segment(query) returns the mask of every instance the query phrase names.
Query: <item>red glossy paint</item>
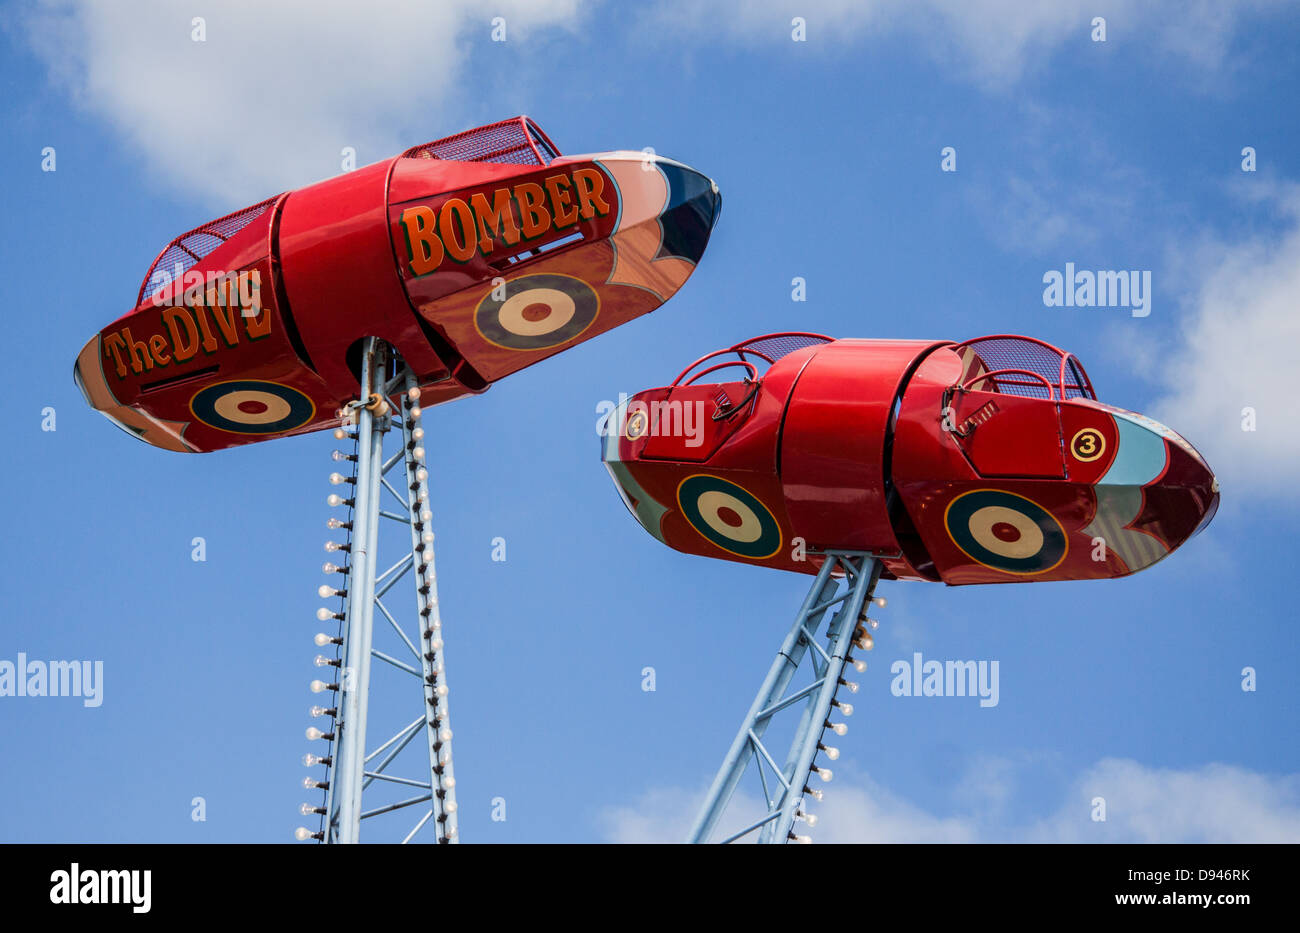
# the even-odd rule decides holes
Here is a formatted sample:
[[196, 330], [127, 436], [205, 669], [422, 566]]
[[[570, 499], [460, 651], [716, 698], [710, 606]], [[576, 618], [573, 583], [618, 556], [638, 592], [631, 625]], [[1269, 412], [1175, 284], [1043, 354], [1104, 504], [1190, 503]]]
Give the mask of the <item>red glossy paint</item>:
[[[881, 559], [888, 577], [962, 584], [1105, 578], [1128, 575], [1165, 557], [1211, 520], [1218, 503], [1217, 480], [1193, 447], [1164, 425], [1097, 401], [1083, 367], [1072, 356], [1035, 339], [1000, 334], [959, 344], [944, 341], [839, 340], [813, 335], [766, 335], [701, 358], [670, 387], [639, 393], [608, 416], [603, 457], [628, 508], [654, 537], [689, 553], [815, 574], [821, 550], [868, 550]], [[717, 369], [728, 359], [738, 368]]]
[[334, 426], [339, 408], [356, 395], [358, 347], [366, 336], [390, 342], [419, 377], [425, 407], [486, 390], [495, 381], [650, 311], [667, 301], [693, 272], [720, 212], [720, 195], [712, 180], [674, 161], [629, 151], [563, 157], [530, 119], [520, 117], [413, 148], [394, 157], [279, 196], [183, 234], [163, 249], [140, 287], [135, 308], [91, 338], [79, 355], [73, 373], [88, 402], [130, 433], [156, 446], [179, 451], [210, 451]]

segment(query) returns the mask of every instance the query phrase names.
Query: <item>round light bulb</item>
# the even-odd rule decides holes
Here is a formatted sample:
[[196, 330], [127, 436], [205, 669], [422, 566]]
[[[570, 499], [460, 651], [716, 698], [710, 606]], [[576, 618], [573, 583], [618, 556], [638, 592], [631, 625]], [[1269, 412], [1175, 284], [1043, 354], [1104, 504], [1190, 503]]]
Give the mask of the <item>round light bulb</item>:
[[310, 688], [313, 693], [321, 693], [328, 689], [328, 685], [324, 682], [320, 680], [313, 680], [310, 685]]
[[416, 475], [417, 481], [422, 482], [426, 481], [428, 477], [427, 469], [421, 467], [416, 471]]
[[450, 801], [446, 803], [444, 808], [446, 812], [450, 814], [456, 812], [458, 808], [458, 804], [454, 801]]
[[331, 562], [325, 562], [322, 566], [322, 571], [327, 574], [335, 573], [339, 571], [339, 567]]
[[317, 782], [312, 777], [308, 776], [303, 779], [303, 788], [309, 790], [317, 789]]
[[313, 741], [321, 739], [323, 733], [318, 728], [314, 727], [308, 727], [305, 731], [306, 738]]
[[413, 401], [417, 401], [421, 396], [421, 391], [419, 387], [413, 387], [408, 390], [407, 396]]
[[444, 786], [449, 789], [454, 788], [456, 784], [454, 777], [449, 776], [445, 778], [442, 782]]
[[330, 644], [331, 640], [330, 636], [325, 633], [316, 633], [314, 640], [315, 644], [320, 647], [324, 647]]
[[435, 693], [439, 696], [446, 696], [448, 692], [448, 687], [444, 684], [439, 684], [435, 689]]
[[336, 552], [340, 550], [340, 545], [332, 540], [325, 543], [324, 548], [327, 552]]
[[415, 427], [411, 432], [411, 437], [415, 440], [419, 441], [423, 438], [425, 433], [423, 427]]
[[317, 610], [316, 616], [319, 621], [328, 621], [333, 618], [335, 614], [329, 608], [322, 607]]
[[444, 646], [444, 641], [439, 637], [435, 637], [430, 644], [433, 651], [441, 651]]
[[421, 416], [422, 412], [421, 408], [417, 405], [412, 405], [409, 410], [409, 414], [412, 419], [417, 419]]
[[850, 692], [854, 693], [858, 692], [859, 686], [856, 682], [848, 682], [847, 686]]
[[885, 607], [887, 605], [887, 601], [885, 597], [876, 597], [872, 600], [875, 605], [881, 608]]
[[331, 507], [338, 507], [342, 505], [344, 501], [343, 498], [336, 494], [330, 494], [327, 498], [327, 504]]
[[334, 461], [339, 462], [346, 461], [347, 457], [342, 451], [336, 449], [332, 452], [331, 457]]
[[314, 662], [316, 666], [321, 667], [329, 666], [332, 660], [323, 655], [317, 655]]
[[833, 772], [827, 768], [820, 768], [817, 772], [822, 781], [829, 783], [833, 777]]
[[327, 584], [323, 584], [318, 587], [318, 594], [320, 598], [330, 598], [338, 595], [338, 591]]
[[313, 809], [311, 804], [307, 803], [303, 803], [300, 807], [300, 813], [305, 816], [309, 816], [313, 814]]
[[860, 660], [854, 660], [853, 665], [856, 671], [860, 673], [865, 672], [867, 668], [867, 662]]
[[327, 529], [336, 530], [343, 527], [344, 523], [342, 520], [332, 517], [327, 520]]
[[847, 732], [847, 726], [843, 723], [834, 723], [831, 728], [834, 733], [839, 736], [844, 736]]
[[326, 708], [319, 706], [312, 706], [309, 712], [311, 716], [317, 718], [326, 715], [327, 711]]
[[816, 800], [820, 802], [823, 798], [823, 794], [820, 790], [812, 788], [805, 788], [805, 792], [812, 796]]
[[432, 517], [432, 512], [428, 509], [424, 509], [420, 511], [420, 518], [422, 522], [427, 522], [431, 521]]
[[840, 755], [839, 749], [834, 747], [826, 747], [823, 751], [828, 759], [834, 761], [838, 759]]
[[310, 753], [308, 753], [303, 756], [302, 761], [304, 766], [311, 767], [317, 765], [322, 760]]
[[343, 440], [347, 435], [343, 428], [339, 427], [334, 430], [333, 435], [337, 440]]
[[803, 818], [804, 820], [810, 828], [815, 826], [818, 821], [818, 817], [814, 814], [805, 814]]
[[848, 703], [839, 703], [838, 708], [845, 717], [852, 716], [854, 708], [852, 704]]
[[413, 458], [418, 461], [424, 460], [425, 456], [425, 448], [422, 446], [416, 446], [412, 451]]
[[298, 827], [294, 832], [295, 838], [300, 841], [305, 841], [313, 837], [311, 833], [306, 827]]
[[443, 728], [439, 733], [440, 740], [444, 742], [450, 742], [452, 738], [452, 731], [448, 728]]
[[340, 485], [346, 482], [346, 478], [341, 474], [337, 472], [333, 472], [328, 476], [329, 482], [333, 485]]

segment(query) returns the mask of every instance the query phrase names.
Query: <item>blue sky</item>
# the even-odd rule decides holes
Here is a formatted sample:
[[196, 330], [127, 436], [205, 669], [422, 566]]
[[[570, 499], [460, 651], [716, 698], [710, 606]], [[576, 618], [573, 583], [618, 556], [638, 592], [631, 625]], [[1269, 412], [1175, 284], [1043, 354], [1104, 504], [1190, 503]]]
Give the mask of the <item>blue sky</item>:
[[[10, 4], [3, 31], [3, 279], [9, 291], [7, 593], [0, 657], [103, 660], [104, 703], [0, 696], [0, 841], [289, 841], [298, 822], [315, 619], [333, 438], [324, 433], [209, 455], [174, 455], [132, 441], [84, 405], [71, 379], [72, 360], [89, 335], [127, 310], [149, 262], [174, 234], [267, 196], [336, 173], [344, 145], [364, 164], [425, 140], [526, 111], [567, 154], [649, 146], [716, 179], [725, 209], [697, 273], [663, 309], [427, 416], [463, 839], [478, 842], [680, 839], [806, 588], [806, 578], [668, 551], [627, 516], [601, 464], [594, 427], [599, 402], [668, 382], [695, 356], [755, 334], [795, 328], [848, 337], [964, 338], [1005, 331], [1039, 336], [1079, 355], [1104, 401], [1157, 416], [1195, 443], [1221, 478], [1222, 504], [1212, 526], [1164, 563], [1124, 581], [951, 589], [919, 582], [881, 587], [889, 601], [815, 838], [826, 840], [1300, 840], [1300, 757], [1292, 580], [1300, 521], [1292, 355], [1300, 332], [1300, 141], [1294, 121], [1300, 17], [1294, 5], [1254, 2], [1185, 11], [1182, 4], [990, 2], [722, 4], [706, 16], [689, 4], [561, 2], [478, 4], [277, 4], [274, 14], [249, 3]], [[1042, 275], [1069, 262], [1081, 268], [1152, 270], [1152, 313], [1044, 307]], [[927, 658], [998, 660], [1001, 702], [891, 696], [888, 664], [917, 650]], [[1092, 821], [1089, 800], [1107, 798], [1107, 822]], [[939, 170], [944, 146], [956, 148], [957, 172]], [[806, 19], [807, 42], [791, 41], [791, 17]], [[495, 15], [506, 17], [507, 42], [489, 39]], [[807, 280], [807, 302], [791, 301], [793, 277]], [[1097, 15], [1108, 18], [1105, 43], [1089, 38]], [[205, 16], [206, 42], [191, 41], [194, 15]], [[194, 537], [206, 538], [207, 561], [190, 560]], [[43, 148], [56, 148], [56, 172], [41, 171]], [[1245, 146], [1256, 149], [1257, 171], [1241, 171]], [[490, 559], [496, 536], [507, 540], [507, 561]], [[1256, 410], [1256, 431], [1241, 430], [1242, 408]], [[641, 690], [645, 666], [656, 668], [656, 691]], [[41, 430], [44, 407], [56, 409], [56, 431]], [[491, 820], [493, 798], [505, 799], [507, 819]], [[1241, 690], [1248, 665], [1259, 689]]]

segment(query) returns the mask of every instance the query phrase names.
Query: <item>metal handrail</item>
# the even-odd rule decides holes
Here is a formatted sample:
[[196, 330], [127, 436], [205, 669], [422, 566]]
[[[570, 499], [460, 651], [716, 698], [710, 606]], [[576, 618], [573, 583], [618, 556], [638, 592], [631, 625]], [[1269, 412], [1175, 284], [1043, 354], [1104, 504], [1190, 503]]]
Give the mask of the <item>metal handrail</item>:
[[776, 361], [766, 354], [751, 348], [751, 344], [782, 337], [805, 337], [818, 339], [824, 342], [830, 342], [835, 339], [822, 334], [808, 332], [776, 332], [746, 339], [729, 347], [713, 351], [697, 359], [684, 369], [670, 385], [670, 388], [679, 385], [682, 379], [698, 366], [710, 359], [729, 353], [736, 353], [744, 361], [745, 353], [764, 360], [771, 365]]
[[[974, 377], [962, 384], [960, 388], [964, 391], [969, 390], [972, 384], [1004, 374], [1017, 374], [1029, 376], [1041, 382], [1049, 393], [1049, 400], [1057, 400], [1056, 389], [1042, 374], [1027, 370], [1012, 368], [1006, 368], [983, 373]], [[1025, 383], [1013, 383], [1008, 385], [1024, 385]]]
[[1072, 353], [1066, 352], [1061, 359], [1059, 383], [1061, 399], [1065, 401], [1065, 385], [1064, 378], [1067, 364], [1071, 359], [1075, 360], [1076, 365], [1072, 367], [1072, 373], [1077, 377], [1082, 377], [1074, 379], [1074, 386], [1080, 390], [1086, 389], [1087, 394], [1095, 400], [1096, 394], [1089, 377], [1082, 365]]
[[[748, 373], [747, 381], [757, 380], [757, 368], [751, 363], [743, 359], [741, 360], [726, 361], [709, 367], [697, 373], [681, 386], [689, 386], [708, 373], [727, 368], [739, 366], [745, 368]], [[678, 387], [676, 382], [673, 387]]]

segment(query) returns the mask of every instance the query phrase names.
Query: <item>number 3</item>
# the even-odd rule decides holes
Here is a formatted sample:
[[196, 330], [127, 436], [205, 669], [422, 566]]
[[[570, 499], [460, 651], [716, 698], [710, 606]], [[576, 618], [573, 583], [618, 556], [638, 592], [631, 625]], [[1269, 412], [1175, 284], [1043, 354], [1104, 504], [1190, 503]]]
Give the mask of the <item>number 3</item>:
[[1094, 461], [1101, 457], [1105, 449], [1105, 440], [1103, 435], [1097, 430], [1090, 428], [1084, 428], [1074, 435], [1070, 447], [1072, 455], [1081, 462], [1089, 462]]

